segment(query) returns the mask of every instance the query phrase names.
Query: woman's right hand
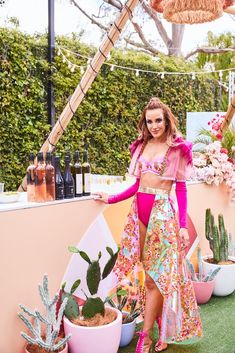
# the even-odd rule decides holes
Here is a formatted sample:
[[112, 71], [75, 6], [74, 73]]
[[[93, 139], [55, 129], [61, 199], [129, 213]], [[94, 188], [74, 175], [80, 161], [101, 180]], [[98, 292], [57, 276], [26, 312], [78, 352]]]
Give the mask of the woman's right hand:
[[109, 195], [107, 193], [101, 192], [96, 192], [91, 194], [94, 196], [94, 200], [99, 201], [106, 203], [108, 203], [108, 199]]

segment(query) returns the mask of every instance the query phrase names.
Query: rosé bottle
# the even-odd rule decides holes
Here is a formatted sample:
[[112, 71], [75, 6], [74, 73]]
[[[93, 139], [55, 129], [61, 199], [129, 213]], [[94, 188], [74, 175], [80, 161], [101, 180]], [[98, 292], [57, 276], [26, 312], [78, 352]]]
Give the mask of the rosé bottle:
[[45, 202], [47, 199], [46, 180], [46, 173], [44, 160], [42, 151], [41, 153], [40, 151], [37, 156], [37, 162], [38, 162], [37, 166], [35, 170], [35, 201], [38, 202]]
[[34, 154], [32, 153], [30, 153], [29, 160], [30, 160], [30, 164], [27, 169], [27, 198], [28, 202], [35, 202], [35, 171], [36, 167], [34, 164]]

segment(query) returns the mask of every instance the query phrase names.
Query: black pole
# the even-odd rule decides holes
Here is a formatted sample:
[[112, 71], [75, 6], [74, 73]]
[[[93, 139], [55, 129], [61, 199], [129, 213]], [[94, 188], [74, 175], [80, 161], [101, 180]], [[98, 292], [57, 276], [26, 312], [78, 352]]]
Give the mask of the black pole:
[[54, 61], [55, 41], [54, 20], [54, 0], [48, 0], [48, 60], [49, 64], [48, 81], [48, 120], [49, 124], [53, 127], [55, 123], [55, 113], [54, 94], [54, 90], [52, 80], [52, 66]]

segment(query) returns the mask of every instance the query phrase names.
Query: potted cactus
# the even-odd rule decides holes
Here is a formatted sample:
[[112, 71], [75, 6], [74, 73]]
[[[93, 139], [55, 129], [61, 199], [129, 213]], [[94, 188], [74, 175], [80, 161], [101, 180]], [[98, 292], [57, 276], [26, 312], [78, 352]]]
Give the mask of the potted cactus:
[[213, 292], [214, 295], [221, 296], [225, 296], [231, 294], [235, 289], [235, 259], [233, 256], [229, 256], [229, 245], [230, 241], [229, 236], [224, 224], [224, 220], [221, 214], [218, 215], [218, 225], [215, 224], [214, 217], [212, 214], [210, 209], [207, 209], [206, 212], [205, 227], [205, 231], [206, 237], [209, 242], [210, 248], [213, 254], [214, 255], [203, 257], [203, 270], [206, 275], [213, 269], [214, 269], [218, 266], [222, 268], [216, 277], [215, 282], [215, 286]]
[[66, 298], [69, 300], [65, 310], [64, 325], [65, 334], [71, 333], [72, 337], [69, 342], [69, 349], [70, 353], [89, 353], [93, 352], [100, 353], [116, 353], [118, 349], [120, 340], [121, 332], [122, 317], [119, 310], [106, 306], [105, 303], [97, 294], [100, 282], [110, 274], [114, 266], [118, 253], [114, 254], [112, 249], [108, 247], [105, 249], [109, 252], [110, 258], [104, 267], [103, 271], [101, 271], [100, 264], [99, 262], [102, 255], [100, 251], [97, 260], [91, 260], [85, 252], [81, 251], [75, 247], [69, 247], [69, 250], [74, 253], [78, 253], [88, 264], [86, 279], [89, 295], [85, 292], [86, 299], [82, 307], [79, 307], [78, 303], [73, 296], [73, 294], [80, 284], [80, 280], [76, 280], [69, 292], [65, 291], [65, 285], [62, 286], [62, 301]]
[[[21, 332], [21, 336], [27, 341], [27, 345], [25, 349], [25, 353], [40, 353], [51, 352], [68, 353], [68, 348], [67, 341], [71, 338], [71, 333], [64, 337], [59, 337], [60, 328], [63, 314], [67, 304], [68, 299], [66, 297], [63, 301], [58, 312], [57, 313], [57, 309], [58, 293], [51, 299], [49, 295], [48, 282], [48, 276], [44, 274], [43, 281], [43, 285], [39, 284], [39, 291], [42, 302], [45, 307], [46, 311], [45, 315], [40, 313], [37, 309], [33, 311], [21, 304], [20, 305], [22, 312], [18, 314], [21, 319], [27, 327], [31, 335], [26, 334], [25, 332]], [[33, 322], [27, 317], [28, 316], [33, 319]]]
[[134, 335], [136, 324], [136, 319], [141, 313], [141, 308], [136, 308], [137, 300], [133, 299], [128, 295], [128, 291], [118, 286], [115, 293], [110, 296], [106, 298], [106, 302], [112, 307], [116, 308], [121, 312], [122, 316], [122, 324], [121, 337], [119, 346], [124, 347], [128, 345], [132, 340]]
[[193, 264], [192, 264], [188, 258], [186, 258], [186, 260], [187, 266], [190, 272], [193, 285], [196, 299], [198, 304], [203, 304], [207, 303], [210, 299], [215, 285], [215, 278], [219, 271], [220, 271], [221, 267], [218, 267], [214, 269], [211, 269], [209, 273], [206, 276], [203, 272], [202, 256], [200, 247], [197, 250], [198, 269], [198, 273], [195, 272]]

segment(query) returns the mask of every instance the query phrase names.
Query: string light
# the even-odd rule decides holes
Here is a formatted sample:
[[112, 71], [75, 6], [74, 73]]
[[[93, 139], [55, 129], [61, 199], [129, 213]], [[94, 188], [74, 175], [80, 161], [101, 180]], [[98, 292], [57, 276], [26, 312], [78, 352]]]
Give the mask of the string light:
[[[160, 72], [151, 70], [137, 69], [133, 67], [128, 67], [114, 64], [105, 62], [104, 65], [108, 65], [110, 67], [110, 71], [114, 71], [115, 68], [124, 70], [128, 70], [134, 72], [137, 77], [142, 73], [147, 73], [159, 75], [161, 79], [164, 79], [165, 75], [191, 75], [192, 80], [196, 80], [196, 76], [211, 73], [218, 73], [219, 77], [222, 78], [224, 72], [234, 71], [235, 67], [221, 70], [215, 70], [215, 67], [211, 67], [210, 70], [208, 69], [204, 71], [190, 72]], [[74, 72], [75, 68], [79, 66], [81, 74], [83, 74], [84, 70], [83, 66], [76, 65], [71, 63], [64, 54], [63, 50], [70, 55], [71, 54], [72, 54], [77, 57], [86, 59], [88, 65], [91, 63], [92, 59], [91, 57], [88, 57], [84, 55], [73, 52], [63, 47], [59, 47], [57, 51], [58, 56], [62, 56], [62, 59], [63, 63], [67, 63], [70, 69], [74, 68], [72, 72]], [[157, 57], [153, 57], [153, 61], [161, 60]], [[107, 62], [111, 57], [110, 52], [107, 56]]]

